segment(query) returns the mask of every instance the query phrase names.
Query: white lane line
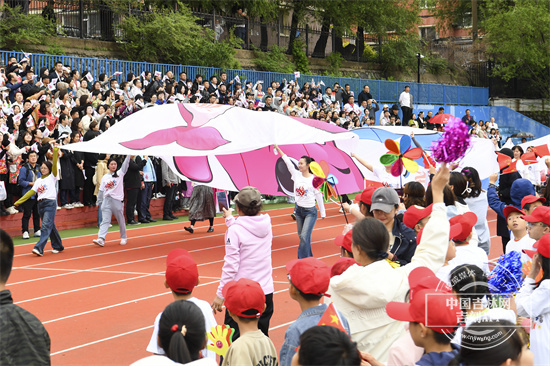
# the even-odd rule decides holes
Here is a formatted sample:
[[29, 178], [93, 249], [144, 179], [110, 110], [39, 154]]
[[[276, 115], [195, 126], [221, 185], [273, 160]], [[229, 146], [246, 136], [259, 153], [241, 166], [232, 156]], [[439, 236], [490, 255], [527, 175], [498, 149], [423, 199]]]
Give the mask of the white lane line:
[[[160, 272], [155, 272], [119, 280], [108, 282], [90, 286], [82, 287], [70, 290], [64, 291], [24, 300], [18, 301], [18, 303], [22, 303], [34, 301], [75, 292], [87, 290], [120, 283], [124, 282], [143, 278], [157, 275]], [[57, 277], [76, 273], [87, 272], [91, 272], [88, 270], [81, 270], [76, 272], [66, 273], [53, 276], [39, 278], [38, 280], [46, 278]], [[297, 245], [293, 245], [282, 248], [275, 249], [272, 251], [278, 251], [297, 248]], [[223, 262], [223, 259], [218, 260], [206, 263], [202, 263], [198, 264], [199, 267], [206, 265]], [[314, 241], [311, 243], [317, 243], [334, 240], [332, 239], [322, 239], [324, 240]], [[273, 270], [281, 268], [285, 268], [286, 264], [281, 266], [273, 267]], [[325, 258], [333, 256], [338, 254], [334, 254], [327, 256], [323, 257], [319, 257], [319, 259]], [[34, 280], [29, 280], [25, 282], [31, 282]]]
[[[43, 324], [53, 323], [54, 322], [87, 314], [120, 306], [165, 295], [170, 293], [168, 292], [162, 292], [164, 293], [157, 294], [142, 298], [108, 306], [64, 317], [43, 322]], [[145, 330], [153, 328], [153, 325], [141, 328], [109, 337], [90, 342], [63, 350], [52, 353], [51, 356], [78, 349], [99, 343], [117, 338]], [[291, 321], [270, 328], [269, 330], [275, 330], [292, 324], [295, 321]], [[323, 259], [333, 257], [340, 254], [332, 254], [324, 256], [318, 258]], [[198, 285], [197, 287], [218, 283], [218, 281], [214, 281]], [[282, 289], [284, 290], [275, 291], [273, 294], [287, 293], [288, 289]], [[286, 266], [279, 266], [272, 268], [275, 269], [283, 268]], [[332, 239], [323, 240], [323, 241], [332, 240]]]
[[[108, 255], [137, 250], [177, 243], [182, 242], [191, 242], [205, 239], [202, 237], [195, 237], [193, 238], [186, 238], [164, 243], [155, 244], [113, 251], [105, 253], [88, 255], [46, 262], [40, 262], [20, 267], [14, 267], [14, 269], [21, 268], [26, 268], [39, 266], [59, 263], [74, 260], [99, 256]], [[220, 246], [215, 246], [191, 250], [189, 252], [201, 251], [215, 248], [224, 247], [224, 245], [218, 245]], [[272, 226], [275, 227], [291, 225], [295, 225], [294, 222], [279, 224]], [[159, 234], [142, 235], [134, 238], [139, 238], [152, 236], [156, 236]], [[209, 236], [209, 238], [216, 237], [223, 237], [225, 233]], [[94, 247], [99, 248], [92, 243], [84, 245], [88, 247]], [[110, 240], [105, 243], [113, 242], [117, 242], [120, 240]], [[296, 233], [292, 232], [284, 235], [295, 235]], [[129, 244], [131, 244], [132, 237], [129, 240]], [[274, 237], [285, 236], [283, 235], [279, 235]], [[338, 215], [330, 216], [331, 217], [335, 217]], [[334, 226], [340, 226], [341, 224]], [[33, 255], [32, 253], [27, 255]]]
[[50, 354], [50, 356], [54, 356], [59, 354], [78, 349], [88, 346], [114, 339], [127, 335], [138, 332], [148, 329], [154, 328], [154, 324], [149, 326], [145, 327], [127, 332], [116, 335], [91, 342], [81, 345], [70, 348], [56, 352]]
[[[182, 224], [188, 221], [183, 221], [179, 222], [173, 222], [168, 224], [162, 224], [151, 226], [133, 227], [131, 228], [127, 227], [127, 232], [136, 231], [141, 229], [156, 228], [156, 227], [171, 226]], [[152, 234], [134, 236], [131, 238], [139, 238], [159, 235], [163, 234], [178, 233], [185, 233], [181, 227], [176, 230], [164, 231]], [[87, 235], [75, 236], [71, 237], [63, 238], [63, 240], [75, 239], [87, 237], [91, 237], [93, 238], [97, 237], [97, 234], [85, 234]], [[20, 247], [33, 246], [37, 243], [35, 242], [31, 242], [27, 243], [16, 245], [16, 248]], [[290, 209], [292, 207], [282, 208], [270, 210], [264, 211], [267, 213], [274, 211]], [[269, 215], [273, 218], [286, 217], [290, 214], [282, 214], [280, 215]], [[76, 248], [84, 247], [90, 244], [81, 244], [83, 245], [70, 246], [71, 249]], [[338, 210], [338, 207], [331, 207], [326, 209], [326, 211]], [[14, 257], [27, 256], [27, 253], [22, 253], [14, 256]], [[225, 226], [224, 222], [213, 225], [214, 227], [221, 226]], [[114, 242], [118, 242], [119, 238], [115, 240], [107, 240], [106, 243]], [[116, 236], [117, 231], [112, 231], [107, 234], [115, 234]], [[222, 219], [221, 217], [217, 217], [214, 219]], [[279, 224], [274, 226], [280, 226]], [[333, 216], [336, 217], [337, 215]]]
[[[117, 254], [123, 252], [146, 249], [153, 247], [169, 245], [180, 242], [179, 240], [164, 243], [154, 244], [146, 246], [134, 248], [130, 248], [112, 252], [96, 254], [79, 257], [70, 258], [54, 262], [44, 263], [39, 263], [20, 267], [16, 267], [13, 269], [41, 269], [36, 266], [65, 262], [78, 259], [88, 258], [114, 254]], [[73, 270], [72, 272], [43, 277], [17, 282], [11, 283], [10, 286], [52, 278], [89, 271], [90, 269], [86, 269], [82, 270]], [[99, 267], [95, 267], [91, 269], [94, 270], [116, 266], [131, 264], [138, 262], [158, 259], [167, 257], [164, 255], [162, 256], [152, 257], [133, 261], [114, 264]], [[221, 247], [225, 247], [225, 245], [214, 246], [189, 250], [190, 253], [201, 251], [216, 249]], [[274, 236], [274, 238], [296, 235], [296, 233], [292, 232], [290, 233], [282, 234]], [[316, 229], [319, 230], [330, 229], [335, 227], [339, 227], [342, 225], [340, 224]], [[199, 264], [199, 266], [203, 265], [216, 263], [222, 261], [223, 259], [217, 261]], [[281, 249], [288, 249], [288, 247], [277, 249], [272, 250], [277, 251]], [[200, 240], [203, 238], [193, 238], [192, 240]], [[315, 241], [312, 243], [316, 243], [319, 241]], [[297, 245], [293, 246], [297, 248]]]

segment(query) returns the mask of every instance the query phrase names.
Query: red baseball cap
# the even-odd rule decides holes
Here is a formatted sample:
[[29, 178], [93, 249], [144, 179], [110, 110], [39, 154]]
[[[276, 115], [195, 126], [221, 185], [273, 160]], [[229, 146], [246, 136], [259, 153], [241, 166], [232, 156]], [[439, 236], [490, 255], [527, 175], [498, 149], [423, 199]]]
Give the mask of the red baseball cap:
[[408, 278], [410, 289], [409, 297], [411, 301], [417, 292], [424, 290], [433, 290], [439, 292], [447, 293], [451, 293], [452, 289], [444, 282], [439, 279], [432, 270], [426, 267], [417, 267], [410, 272]]
[[168, 255], [166, 261], [166, 270], [165, 274], [166, 282], [172, 291], [182, 294], [189, 294], [194, 288], [197, 285], [199, 276], [197, 266], [189, 252], [180, 248], [178, 248], [171, 251]]
[[506, 219], [512, 212], [517, 212], [523, 215], [526, 215], [526, 213], [522, 210], [519, 209], [514, 206], [510, 205], [511, 206], [507, 206], [503, 209], [503, 213]]
[[450, 240], [457, 241], [465, 242], [468, 237], [472, 231], [473, 228], [477, 222], [477, 216], [472, 212], [466, 212], [466, 213], [452, 217], [449, 221], [451, 225], [451, 227], [456, 224], [460, 224], [460, 232], [450, 236]]
[[353, 265], [358, 263], [352, 258], [346, 257], [342, 257], [338, 259], [338, 261], [331, 267], [330, 272], [330, 276], [331, 278], [335, 276], [340, 275], [346, 270]]
[[266, 299], [262, 288], [258, 282], [246, 278], [242, 278], [237, 281], [230, 281], [223, 286], [222, 293], [225, 299], [224, 303], [227, 309], [237, 316], [248, 318], [259, 318], [264, 310]]
[[376, 187], [369, 186], [359, 194], [356, 195], [354, 200], [362, 202], [366, 204], [371, 205], [372, 203], [372, 196], [374, 192], [376, 189]]
[[[452, 238], [458, 235], [462, 230], [462, 226], [459, 224], [453, 224], [455, 225], [451, 225], [449, 235], [449, 240], [452, 240]], [[417, 245], [419, 245], [421, 241], [421, 236], [422, 238], [424, 228], [423, 228], [417, 233], [416, 238]]]
[[301, 291], [306, 294], [324, 295], [328, 289], [330, 281], [330, 269], [325, 263], [313, 257], [293, 260], [286, 264], [286, 268], [289, 274], [289, 278], [293, 285]]
[[534, 202], [539, 201], [542, 203], [545, 203], [546, 201], [547, 200], [543, 197], [538, 197], [534, 195], [526, 195], [521, 201], [521, 208], [523, 209], [526, 204], [529, 204]]
[[349, 230], [345, 235], [341, 235], [337, 236], [334, 240], [334, 242], [337, 246], [342, 247], [347, 250], [347, 251], [352, 252], [352, 230]]
[[431, 214], [432, 210], [433, 204], [428, 205], [430, 206], [425, 207], [414, 205], [410, 206], [405, 212], [403, 216], [403, 222], [408, 228], [414, 229], [415, 225], [421, 220], [425, 218]]
[[528, 222], [533, 223], [541, 222], [550, 225], [550, 207], [544, 206], [540, 206], [536, 208], [535, 208], [531, 214], [532, 215], [525, 215], [521, 217]]
[[534, 254], [538, 252], [541, 255], [546, 258], [550, 258], [550, 233], [548, 233], [544, 235], [536, 242], [535, 242], [533, 246], [536, 250], [528, 250], [524, 249], [523, 252], [529, 256], [531, 258], [533, 258]]
[[452, 294], [428, 289], [424, 289], [417, 292], [410, 302], [411, 303], [389, 302], [386, 306], [387, 315], [396, 320], [421, 323], [427, 327], [439, 333], [450, 333], [454, 332], [462, 317], [462, 312], [457, 298]]

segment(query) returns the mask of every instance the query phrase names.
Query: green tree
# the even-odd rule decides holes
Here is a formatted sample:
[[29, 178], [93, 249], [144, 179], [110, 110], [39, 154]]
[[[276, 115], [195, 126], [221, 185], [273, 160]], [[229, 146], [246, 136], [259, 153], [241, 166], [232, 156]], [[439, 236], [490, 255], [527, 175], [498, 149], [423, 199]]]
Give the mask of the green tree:
[[0, 48], [12, 50], [27, 50], [27, 45], [32, 44], [45, 44], [48, 36], [53, 36], [57, 33], [55, 23], [39, 15], [22, 13], [19, 6], [12, 8], [5, 5], [0, 8]]
[[214, 32], [206, 27], [202, 27], [196, 23], [196, 19], [185, 6], [180, 6], [179, 11], [159, 9], [151, 13], [145, 13], [141, 15], [134, 15], [124, 16], [119, 25], [123, 35], [120, 39], [120, 47], [131, 60], [154, 62], [176, 63], [203, 66], [213, 66], [223, 68], [240, 68], [234, 56], [235, 52], [234, 48], [238, 47], [239, 41], [233, 37], [228, 41], [215, 42]]
[[488, 46], [488, 51], [493, 57], [497, 66], [493, 69], [493, 76], [497, 76], [507, 81], [513, 78], [525, 78], [531, 80], [533, 88], [537, 88], [543, 97], [549, 97], [550, 73], [550, 2], [546, 0], [537, 1], [529, 0], [495, 0], [487, 3], [486, 16], [483, 25], [485, 36], [484, 40]]

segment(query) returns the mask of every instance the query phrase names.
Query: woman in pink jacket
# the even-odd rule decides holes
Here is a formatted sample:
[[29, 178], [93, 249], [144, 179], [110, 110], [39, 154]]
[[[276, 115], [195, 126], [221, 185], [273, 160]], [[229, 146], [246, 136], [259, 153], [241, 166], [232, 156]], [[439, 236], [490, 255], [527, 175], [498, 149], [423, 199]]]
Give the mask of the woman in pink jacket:
[[[274, 287], [272, 273], [272, 262], [271, 251], [273, 234], [270, 216], [266, 214], [259, 214], [262, 208], [261, 195], [255, 187], [244, 187], [234, 199], [239, 217], [233, 217], [230, 211], [224, 210], [224, 217], [228, 228], [225, 235], [226, 251], [220, 284], [217, 291], [217, 295], [212, 304], [213, 312], [222, 311], [223, 299], [222, 290], [225, 284], [230, 281], [245, 278], [257, 281], [261, 286], [266, 297], [266, 307], [259, 319], [258, 328], [267, 336], [269, 327], [269, 322], [273, 312], [273, 297]], [[230, 317], [226, 310], [224, 323], [235, 329], [233, 341], [239, 337], [239, 331], [237, 323]]]

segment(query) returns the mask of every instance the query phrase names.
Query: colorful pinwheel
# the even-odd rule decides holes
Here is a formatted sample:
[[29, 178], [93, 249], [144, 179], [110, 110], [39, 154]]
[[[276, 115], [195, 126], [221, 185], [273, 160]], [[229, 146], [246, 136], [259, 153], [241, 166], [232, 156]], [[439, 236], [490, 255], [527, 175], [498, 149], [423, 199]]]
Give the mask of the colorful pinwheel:
[[329, 168], [328, 164], [324, 161], [321, 161], [321, 165], [315, 161], [310, 164], [310, 169], [315, 176], [313, 182], [313, 186], [318, 189], [323, 195], [325, 202], [329, 202], [330, 198], [333, 197], [337, 199], [338, 195], [334, 188], [338, 181], [333, 174], [328, 174]]
[[403, 135], [401, 138], [399, 143], [391, 139], [387, 139], [385, 142], [385, 146], [390, 151], [380, 157], [380, 163], [386, 166], [391, 165], [391, 174], [396, 177], [400, 176], [403, 172], [403, 169], [410, 173], [416, 173], [419, 169], [418, 163], [414, 160], [422, 157], [422, 148], [411, 148], [412, 139], [407, 135]]

